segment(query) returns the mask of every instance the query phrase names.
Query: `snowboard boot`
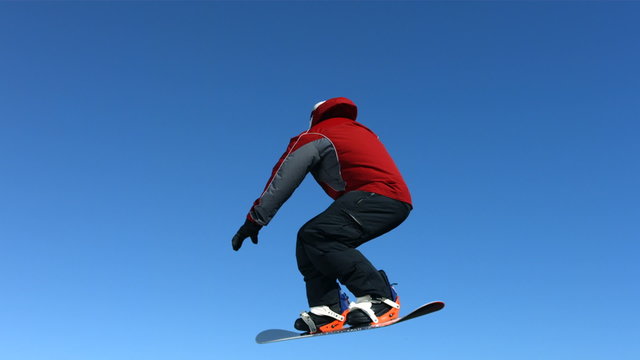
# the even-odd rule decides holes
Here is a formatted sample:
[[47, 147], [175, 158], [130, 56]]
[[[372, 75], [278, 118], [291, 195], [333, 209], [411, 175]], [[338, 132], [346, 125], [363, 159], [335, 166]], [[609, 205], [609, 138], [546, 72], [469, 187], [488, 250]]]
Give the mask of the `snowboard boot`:
[[352, 327], [356, 327], [370, 325], [382, 324], [398, 318], [400, 307], [400, 300], [395, 290], [390, 284], [384, 271], [380, 270], [380, 273], [388, 287], [388, 297], [384, 297], [367, 295], [356, 298], [356, 303], [352, 302], [349, 307], [349, 311], [346, 322]]
[[341, 330], [344, 326], [349, 309], [349, 300], [347, 296], [344, 292], [341, 292], [339, 302], [331, 305], [319, 306], [311, 307], [308, 312], [302, 312], [299, 318], [295, 321], [294, 326], [297, 330], [303, 331], [308, 333], [329, 332], [339, 330]]

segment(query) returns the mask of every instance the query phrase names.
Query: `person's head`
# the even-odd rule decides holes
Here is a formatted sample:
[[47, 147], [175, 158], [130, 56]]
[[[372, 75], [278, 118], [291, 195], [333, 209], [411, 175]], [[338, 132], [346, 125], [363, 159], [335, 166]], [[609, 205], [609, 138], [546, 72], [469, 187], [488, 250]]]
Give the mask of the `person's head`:
[[355, 121], [357, 116], [357, 107], [354, 102], [349, 99], [342, 97], [336, 97], [317, 103], [313, 108], [310, 119], [311, 127], [325, 120], [333, 118], [347, 118]]

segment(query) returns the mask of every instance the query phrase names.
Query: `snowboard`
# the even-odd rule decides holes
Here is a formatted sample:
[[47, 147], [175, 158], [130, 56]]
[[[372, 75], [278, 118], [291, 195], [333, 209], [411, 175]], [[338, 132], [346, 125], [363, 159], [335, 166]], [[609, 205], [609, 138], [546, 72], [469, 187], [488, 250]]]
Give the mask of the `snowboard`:
[[260, 332], [256, 337], [255, 341], [259, 344], [263, 344], [291, 340], [320, 336], [340, 334], [366, 330], [381, 328], [407, 321], [436, 311], [441, 310], [446, 305], [440, 301], [434, 301], [421, 306], [412, 311], [408, 314], [385, 323], [355, 327], [346, 327], [340, 330], [330, 332], [308, 333], [302, 333], [279, 329], [271, 329]]

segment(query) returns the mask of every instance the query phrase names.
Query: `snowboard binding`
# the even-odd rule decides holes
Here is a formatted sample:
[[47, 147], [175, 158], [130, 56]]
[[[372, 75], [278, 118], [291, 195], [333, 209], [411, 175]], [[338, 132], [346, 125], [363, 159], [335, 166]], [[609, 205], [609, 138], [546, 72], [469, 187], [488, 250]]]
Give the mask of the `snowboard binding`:
[[349, 312], [349, 300], [347, 296], [343, 291], [340, 294], [339, 302], [328, 306], [319, 306], [311, 307], [308, 312], [302, 312], [294, 325], [295, 329], [311, 334], [322, 332], [329, 332], [343, 329]]
[[400, 299], [392, 285], [390, 284], [385, 272], [381, 270], [379, 272], [383, 278], [388, 287], [388, 297], [384, 297], [367, 295], [356, 298], [356, 302], [352, 302], [349, 307], [349, 313], [346, 323], [353, 327], [365, 326], [369, 325], [373, 326], [386, 323], [399, 317], [400, 305]]

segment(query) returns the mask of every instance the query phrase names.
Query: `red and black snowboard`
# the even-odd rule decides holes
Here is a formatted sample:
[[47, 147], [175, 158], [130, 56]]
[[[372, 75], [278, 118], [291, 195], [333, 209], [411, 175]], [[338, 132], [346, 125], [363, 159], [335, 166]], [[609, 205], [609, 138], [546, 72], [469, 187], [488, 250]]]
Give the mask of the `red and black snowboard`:
[[380, 328], [396, 324], [422, 316], [442, 309], [446, 305], [442, 302], [438, 301], [434, 301], [423, 305], [412, 311], [408, 314], [385, 323], [355, 327], [348, 327], [340, 330], [329, 332], [320, 332], [311, 334], [307, 333], [302, 333], [279, 329], [271, 329], [260, 332], [255, 339], [258, 344], [263, 344], [311, 337], [338, 334]]

